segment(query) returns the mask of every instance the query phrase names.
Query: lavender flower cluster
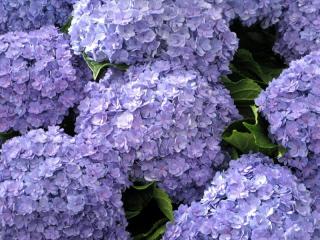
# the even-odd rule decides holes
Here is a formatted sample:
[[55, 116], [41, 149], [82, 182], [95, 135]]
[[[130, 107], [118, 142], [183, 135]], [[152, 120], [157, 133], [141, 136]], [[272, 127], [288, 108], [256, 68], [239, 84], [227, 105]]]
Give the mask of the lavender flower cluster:
[[[234, 19], [239, 18], [244, 25], [249, 26], [254, 24], [260, 22], [264, 28], [269, 27], [275, 24], [282, 18], [284, 10], [286, 9], [286, 0], [245, 0], [241, 1], [237, 0], [228, 0], [224, 1], [218, 0], [213, 0], [215, 5], [220, 1], [223, 8], [224, 18], [229, 21]], [[206, 0], [211, 2], [212, 0]]]
[[228, 66], [238, 46], [238, 41], [235, 34], [228, 27], [227, 22], [223, 19], [221, 9], [217, 9], [212, 5], [203, 0], [128, 0], [124, 1], [110, 0], [81, 0], [75, 6], [70, 32], [73, 49], [78, 54], [84, 51], [88, 56], [96, 61], [108, 60], [115, 63], [133, 64], [150, 61], [154, 58], [168, 59], [178, 61], [192, 69], [197, 69], [215, 81], [219, 75], [228, 71]]
[[288, 150], [285, 156], [279, 159], [280, 162], [291, 167], [295, 174], [306, 186], [311, 193], [312, 201], [311, 207], [313, 213], [312, 218], [315, 224], [315, 230], [312, 239], [320, 239], [320, 228], [318, 227], [320, 222], [320, 207], [319, 209], [320, 197], [319, 185], [320, 177], [320, 126], [319, 122], [320, 116], [320, 51], [315, 51], [310, 54], [297, 61], [292, 61], [289, 68], [282, 73], [278, 79], [274, 79], [269, 85], [265, 92], [262, 92], [256, 102], [262, 112], [270, 123], [270, 134], [279, 143], [285, 146]]
[[[215, 80], [218, 75], [228, 72], [228, 65], [237, 47], [237, 37], [230, 31], [228, 26], [234, 19], [239, 18], [244, 24], [249, 26], [255, 23], [260, 22], [264, 28], [275, 25], [278, 32], [278, 38], [273, 49], [285, 58], [288, 62], [301, 57], [320, 47], [320, 2], [316, 0], [301, 0], [297, 1], [277, 0], [249, 0], [241, 1], [229, 0], [225, 1], [215, 0], [190, 0], [132, 1], [81, 0], [76, 4], [70, 31], [73, 49], [79, 53], [83, 51], [96, 61], [108, 60], [112, 62], [130, 64], [148, 61], [153, 58], [171, 59], [175, 58], [191, 68], [197, 68], [203, 73]], [[214, 62], [214, 67], [210, 66]]]
[[216, 0], [206, 0], [209, 2], [217, 9], [217, 8], [221, 9], [225, 19], [229, 22], [237, 18], [239, 18], [243, 24], [248, 26], [260, 22], [264, 28], [275, 25], [278, 33], [277, 39], [273, 50], [283, 56], [287, 62], [297, 59], [308, 54], [312, 51], [320, 48], [320, 0], [300, 0], [296, 1], [284, 0], [246, 0], [242, 1], [234, 0], [228, 0], [224, 1]]
[[307, 164], [302, 168], [304, 169], [295, 169], [295, 175], [300, 179], [301, 179], [308, 189], [310, 190], [312, 199], [313, 199], [311, 207], [312, 207], [313, 214], [313, 218], [315, 225], [315, 231], [313, 235], [313, 239], [320, 239], [320, 184], [320, 160], [319, 156], [313, 156], [308, 159], [300, 159], [299, 162], [304, 162]]
[[190, 202], [194, 197], [198, 196], [197, 188], [202, 190], [213, 174], [213, 168], [219, 166], [223, 161], [224, 157], [220, 150], [221, 135], [224, 128], [234, 120], [240, 117], [227, 90], [221, 84], [210, 85], [207, 80], [196, 71], [186, 70], [186, 68], [169, 61], [155, 61], [155, 62], [143, 65], [132, 66], [123, 74], [111, 70], [100, 83], [89, 82], [85, 89], [86, 98], [80, 103], [79, 108], [80, 115], [77, 119], [76, 132], [90, 132], [86, 135], [102, 135], [105, 139], [105, 144], [123, 153], [128, 153], [136, 159], [132, 176], [136, 179], [144, 179], [150, 181], [159, 181], [160, 186], [164, 188], [176, 199]]
[[166, 240], [203, 239], [227, 239], [231, 240], [246, 239], [272, 239], [276, 240], [293, 239], [312, 239], [314, 228], [311, 206], [312, 201], [309, 192], [288, 169], [272, 163], [271, 159], [259, 154], [254, 154], [250, 155], [244, 155], [239, 159], [235, 161], [231, 161], [229, 169], [225, 172], [217, 173], [214, 178], [210, 186], [205, 192], [201, 201], [192, 203], [190, 207], [183, 205], [175, 212], [175, 219], [174, 223], [168, 225], [168, 229], [163, 239]]
[[48, 25], [55, 25], [62, 26], [68, 19], [72, 10], [72, 4], [76, 2], [76, 0], [0, 0], [0, 35], [10, 31], [27, 31], [39, 29], [43, 26]]
[[316, 51], [299, 60], [291, 62], [290, 67], [284, 71], [278, 78], [273, 80], [265, 91], [255, 100], [260, 110], [270, 123], [270, 133], [278, 143], [288, 148], [288, 157], [294, 158], [297, 157], [306, 157], [310, 154], [320, 154], [320, 64], [320, 52]]
[[297, 59], [308, 54], [314, 50], [320, 49], [320, 0], [298, 0], [296, 1], [287, 1], [288, 6], [282, 18], [277, 27], [279, 34], [278, 39], [274, 47], [274, 50], [284, 56], [289, 63], [292, 60]]
[[[163, 240], [208, 239], [272, 239], [277, 240], [320, 239], [320, 158], [320, 51], [309, 52], [320, 48], [320, 0], [314, 0], [122, 0], [2, 0], [0, 4], [0, 91], [0, 133], [12, 129], [25, 134], [8, 141], [2, 145], [0, 160], [0, 239], [8, 240], [77, 239], [129, 239], [121, 193], [134, 181], [156, 181], [175, 201], [190, 204], [181, 206], [175, 213], [175, 221], [169, 224]], [[228, 26], [237, 18], [248, 26], [261, 21], [264, 28], [275, 24], [279, 36], [274, 49], [289, 61], [304, 56], [301, 60], [293, 62], [255, 101], [270, 124], [270, 135], [289, 150], [279, 161], [295, 170], [293, 175], [286, 167], [273, 164], [272, 160], [260, 154], [249, 154], [229, 163], [228, 171], [219, 172], [230, 159], [221, 149], [221, 136], [226, 126], [241, 118], [229, 93], [218, 81], [219, 77], [229, 71], [228, 67], [238, 46], [238, 39]], [[99, 82], [90, 82], [89, 71], [80, 57], [72, 54], [71, 48], [78, 55], [84, 53], [92, 60], [103, 62], [132, 64], [125, 73], [111, 67]], [[71, 108], [77, 106], [76, 137], [67, 136], [59, 127], [51, 126], [60, 124]], [[58, 32], [55, 26], [62, 26], [74, 8], [69, 38]]]
[[61, 123], [63, 116], [68, 113], [68, 109], [78, 103], [82, 98], [82, 90], [86, 81], [88, 76], [86, 71], [79, 71], [83, 64], [80, 59], [76, 59], [71, 53], [68, 40], [52, 26], [48, 26], [28, 33], [24, 32], [10, 32], [0, 36], [0, 132], [4, 132], [12, 128], [23, 133], [32, 128], [44, 127]]
[[126, 223], [121, 198], [121, 191], [123, 185], [120, 167], [121, 163], [118, 158], [110, 156], [110, 158], [101, 158], [102, 153], [96, 153], [94, 147], [87, 141], [80, 137], [76, 138], [69, 137], [56, 127], [50, 127], [47, 132], [41, 130], [33, 130], [21, 137], [17, 137], [6, 142], [2, 147], [0, 171], [0, 238], [4, 240], [21, 239], [29, 240], [44, 239], [127, 239], [129, 234], [125, 231]]

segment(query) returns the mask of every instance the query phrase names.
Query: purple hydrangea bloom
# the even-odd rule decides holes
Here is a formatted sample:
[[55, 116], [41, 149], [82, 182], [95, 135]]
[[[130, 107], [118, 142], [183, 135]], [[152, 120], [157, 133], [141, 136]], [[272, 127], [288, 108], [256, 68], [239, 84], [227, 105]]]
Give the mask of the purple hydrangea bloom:
[[175, 200], [182, 200], [190, 202], [194, 198], [198, 197], [198, 193], [212, 177], [215, 168], [223, 162], [224, 157], [220, 150], [221, 135], [225, 127], [240, 116], [227, 90], [221, 85], [217, 83], [212, 85], [196, 71], [192, 71], [168, 61], [157, 61], [149, 64], [132, 66], [123, 74], [111, 70], [100, 83], [89, 82], [85, 89], [86, 97], [79, 105], [80, 114], [76, 123], [76, 131], [92, 135], [101, 135], [106, 145], [111, 146], [123, 154], [128, 154], [136, 159], [132, 175], [133, 179], [144, 179], [148, 181], [159, 181], [159, 185], [165, 189]]
[[277, 39], [273, 50], [283, 56], [286, 60], [288, 62], [306, 55], [312, 51], [320, 48], [320, 0], [299, 0], [295, 1], [287, 0], [246, 0], [242, 1], [236, 0], [206, 0], [222, 13], [225, 20], [231, 22], [238, 17], [242, 23], [247, 26], [257, 23], [261, 23], [262, 27], [266, 28], [275, 25], [278, 33]]
[[48, 25], [55, 25], [62, 26], [68, 19], [71, 13], [72, 9], [72, 4], [78, 0], [0, 0], [0, 34], [2, 34], [11, 31], [26, 31], [39, 29], [43, 26]]
[[21, 137], [14, 138], [5, 143], [2, 148], [0, 171], [0, 239], [7, 240], [17, 239], [22, 240], [90, 239], [127, 239], [129, 234], [125, 231], [126, 223], [121, 196], [121, 191], [128, 176], [120, 174], [121, 163], [119, 158], [109, 158], [101, 153], [96, 153], [94, 147], [87, 141], [81, 138], [71, 138], [56, 127], [49, 127], [47, 133], [41, 129], [31, 131]]
[[320, 49], [320, 0], [299, 0], [293, 1], [287, 0], [287, 9], [283, 15], [282, 19], [279, 23], [277, 27], [279, 34], [278, 39], [275, 45], [274, 50], [280, 54], [285, 57], [288, 62], [292, 60], [297, 59], [308, 54], [314, 50]]
[[312, 238], [313, 240], [320, 239], [320, 159], [319, 155], [314, 155], [307, 158], [298, 158], [292, 159], [287, 156], [285, 156], [278, 160], [283, 163], [288, 164], [292, 167], [294, 173], [305, 185], [311, 194], [312, 200], [312, 204], [311, 206], [313, 214], [313, 220], [315, 224], [315, 230]]
[[251, 154], [247, 155], [243, 155], [240, 159], [230, 162], [230, 167], [227, 171], [216, 174], [212, 181], [210, 186], [205, 192], [201, 201], [192, 203], [190, 207], [183, 205], [175, 212], [175, 219], [174, 223], [169, 223], [167, 230], [163, 239], [168, 240], [188, 239], [199, 240], [220, 239], [237, 240], [241, 239], [245, 240], [254, 239], [287, 240], [303, 239], [310, 240], [314, 230], [311, 208], [311, 204], [312, 200], [309, 192], [303, 184], [286, 168], [279, 165], [274, 165], [271, 159], [260, 154]]
[[259, 23], [265, 28], [269, 27], [275, 24], [280, 20], [283, 15], [283, 13], [286, 9], [286, 0], [241, 0], [243, 1], [235, 0], [204, 0], [211, 4], [214, 10], [214, 14], [220, 13], [228, 23], [232, 23], [233, 20], [238, 19], [246, 26], [250, 26], [254, 24]]
[[78, 103], [82, 98], [82, 89], [89, 76], [87, 71], [82, 69], [84, 64], [81, 60], [72, 56], [69, 45], [69, 42], [55, 27], [49, 26], [28, 33], [22, 32], [11, 32], [0, 36], [0, 132], [6, 131], [11, 128], [21, 132], [25, 132], [30, 128], [59, 124], [62, 120], [64, 115], [68, 114], [68, 109]]
[[241, 1], [237, 0], [225, 0], [227, 1], [216, 0], [216, 2], [222, 2], [224, 6], [223, 11], [225, 19], [229, 20], [229, 22], [232, 18], [239, 18], [244, 25], [249, 26], [258, 22], [260, 22], [264, 28], [268, 27], [275, 24], [279, 21], [282, 16], [285, 9], [286, 9], [286, 5], [285, 0], [245, 0]]
[[85, 52], [88, 56], [96, 61], [108, 60], [114, 63], [132, 64], [142, 62], [147, 62], [154, 58], [169, 59], [181, 62], [192, 69], [197, 69], [215, 81], [219, 75], [228, 71], [229, 64], [238, 46], [238, 41], [235, 34], [230, 30], [220, 11], [204, 0], [85, 0], [81, 0], [75, 6], [70, 32], [72, 45], [76, 53]]
[[256, 103], [262, 113], [270, 123], [270, 132], [277, 142], [288, 149], [287, 155], [292, 158], [299, 157], [306, 157], [309, 153], [320, 154], [320, 64], [320, 51], [311, 53], [311, 54], [297, 61], [291, 62], [290, 67], [284, 71], [278, 78], [273, 80], [265, 91], [256, 99]]

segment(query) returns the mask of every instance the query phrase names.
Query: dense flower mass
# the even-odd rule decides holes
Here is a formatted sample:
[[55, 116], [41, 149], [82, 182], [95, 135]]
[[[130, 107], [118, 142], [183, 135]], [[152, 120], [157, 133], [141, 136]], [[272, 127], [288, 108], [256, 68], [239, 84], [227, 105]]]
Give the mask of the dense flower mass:
[[198, 240], [211, 239], [226, 239], [231, 240], [248, 239], [270, 239], [278, 240], [311, 239], [314, 228], [312, 220], [312, 215], [310, 206], [312, 201], [309, 192], [288, 169], [272, 163], [271, 159], [259, 154], [254, 154], [250, 155], [244, 155], [239, 159], [235, 161], [231, 161], [229, 169], [225, 172], [216, 174], [210, 186], [205, 192], [201, 201], [192, 203], [190, 207], [183, 205], [175, 212], [175, 222], [169, 225], [166, 233], [163, 239], [167, 240], [190, 239]]
[[126, 223], [121, 198], [121, 189], [126, 177], [120, 174], [120, 162], [118, 158], [101, 158], [102, 153], [95, 153], [95, 150], [88, 141], [67, 136], [56, 127], [50, 127], [48, 131], [38, 130], [33, 130], [21, 137], [14, 138], [5, 143], [2, 148], [0, 171], [0, 238], [4, 240], [21, 239], [29, 240], [80, 239], [127, 239], [129, 234], [125, 231]]
[[239, 18], [244, 25], [248, 26], [257, 23], [261, 23], [263, 27], [268, 27], [272, 25], [277, 23], [281, 18], [286, 8], [286, 0], [241, 0], [243, 1], [235, 0], [227, 0], [223, 1], [219, 0], [205, 0], [209, 2], [213, 2], [216, 6], [217, 2], [223, 5], [222, 11], [224, 15], [224, 18], [230, 21], [235, 18]]
[[[0, 240], [124, 240], [135, 238], [175, 240], [320, 240], [320, 0], [61, 0], [0, 0]], [[270, 39], [276, 39], [273, 48], [290, 66], [278, 77], [272, 80], [266, 90], [261, 90], [270, 76], [275, 76], [285, 64], [269, 49], [259, 49], [258, 44], [269, 46]], [[257, 121], [261, 116], [248, 117], [247, 111], [252, 103], [252, 97], [261, 92], [255, 102], [261, 113], [270, 124], [269, 131], [270, 140], [265, 134], [264, 121]], [[238, 48], [239, 40], [231, 29], [235, 29], [241, 39], [241, 51], [249, 51], [250, 59], [244, 59], [241, 54], [232, 62], [233, 57]], [[234, 71], [226, 85], [232, 94], [218, 80], [229, 72], [229, 65]], [[257, 150], [277, 157], [276, 162], [261, 153], [250, 153]], [[246, 118], [243, 122], [231, 95]], [[256, 25], [271, 29], [261, 33]], [[175, 212], [173, 203], [182, 204]], [[230, 161], [231, 157], [242, 155], [239, 159]], [[282, 156], [282, 146], [287, 150]], [[257, 125], [249, 125], [254, 119]]]
[[307, 163], [303, 168], [295, 171], [295, 174], [303, 181], [306, 186], [310, 191], [311, 192], [312, 200], [313, 219], [315, 223], [316, 228], [312, 239], [320, 239], [320, 157], [318, 156], [313, 156], [306, 160], [300, 160], [300, 162], [303, 161]]
[[18, 131], [23, 132], [30, 128], [59, 124], [62, 120], [64, 115], [68, 114], [68, 109], [78, 103], [82, 97], [82, 89], [88, 77], [88, 72], [80, 70], [84, 63], [79, 59], [72, 57], [69, 45], [69, 41], [52, 26], [48, 26], [28, 33], [22, 32], [11, 32], [0, 36], [0, 132], [6, 131], [11, 128]]
[[291, 62], [290, 67], [281, 74], [278, 78], [273, 80], [265, 91], [256, 99], [256, 103], [270, 124], [270, 132], [277, 141], [288, 149], [288, 157], [305, 157], [310, 153], [320, 154], [320, 62], [320, 52], [314, 52], [300, 60]]
[[315, 225], [315, 230], [312, 239], [319, 239], [320, 237], [320, 179], [320, 159], [319, 155], [312, 155], [307, 157], [291, 159], [287, 156], [280, 158], [279, 161], [285, 164], [289, 164], [292, 169], [294, 173], [305, 185], [311, 194], [312, 200], [312, 205], [311, 205], [313, 213], [313, 218]]
[[72, 9], [72, 4], [77, 0], [0, 0], [0, 34], [2, 34], [11, 31], [27, 31], [39, 29], [43, 26], [48, 25], [57, 25], [62, 26], [68, 19], [71, 13]]
[[238, 41], [235, 34], [229, 30], [227, 22], [223, 20], [221, 9], [216, 8], [204, 0], [130, 0], [124, 1], [110, 0], [81, 0], [75, 6], [70, 32], [73, 49], [79, 53], [83, 51], [90, 57], [96, 61], [108, 60], [115, 63], [131, 64], [149, 61], [153, 58], [169, 59], [181, 62], [192, 69], [197, 69], [215, 81], [219, 75], [228, 71], [228, 66], [238, 45]]
[[284, 0], [246, 0], [242, 1], [236, 0], [227, 0], [223, 1], [217, 0], [205, 0], [210, 3], [211, 3], [216, 10], [220, 9], [224, 19], [231, 23], [233, 20], [238, 18], [244, 25], [249, 26], [253, 24], [259, 23], [265, 28], [275, 25], [278, 34], [274, 49], [274, 50], [285, 58], [287, 62], [297, 59], [308, 54], [312, 51], [320, 48], [320, 0], [300, 0], [296, 1]]
[[314, 50], [320, 49], [320, 0], [298, 0], [296, 1], [287, 1], [287, 9], [283, 15], [282, 19], [279, 23], [277, 27], [279, 34], [278, 39], [274, 47], [275, 51], [279, 53], [286, 58], [289, 63], [292, 60], [297, 59], [308, 54]]
[[187, 70], [183, 67], [168, 61], [157, 61], [150, 64], [130, 67], [125, 74], [114, 71], [110, 71], [100, 83], [90, 82], [85, 89], [86, 97], [80, 104], [79, 108], [80, 114], [77, 120], [76, 127], [77, 132], [88, 132], [94, 135], [102, 135], [105, 139], [105, 143], [123, 153], [130, 153], [137, 160], [132, 174], [135, 179], [143, 178], [149, 181], [159, 181], [160, 186], [164, 188], [176, 199], [189, 201], [198, 196], [196, 190], [203, 190], [204, 185], [210, 180], [213, 174], [213, 168], [218, 166], [223, 162], [224, 157], [220, 150], [221, 135], [224, 128], [239, 116], [228, 91], [219, 84], [211, 85], [196, 71]]

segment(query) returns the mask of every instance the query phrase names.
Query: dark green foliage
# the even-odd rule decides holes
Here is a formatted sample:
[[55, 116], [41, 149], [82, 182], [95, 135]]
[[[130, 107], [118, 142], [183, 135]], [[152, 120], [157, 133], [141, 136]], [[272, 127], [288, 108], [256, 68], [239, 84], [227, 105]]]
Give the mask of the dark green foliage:
[[267, 130], [268, 124], [259, 114], [258, 110], [254, 104], [254, 99], [259, 95], [261, 91], [267, 87], [269, 82], [274, 78], [278, 77], [279, 75], [286, 66], [280, 57], [273, 53], [272, 48], [275, 38], [275, 33], [274, 29], [266, 29], [262, 30], [258, 25], [249, 28], [243, 27], [237, 21], [232, 27], [240, 39], [240, 46], [230, 66], [232, 72], [229, 76], [222, 77], [222, 81], [232, 96], [238, 109], [244, 118], [244, 120], [235, 122], [226, 129], [223, 135], [223, 139], [229, 148], [231, 157], [234, 159], [242, 153], [257, 152], [261, 152], [272, 157], [276, 157], [283, 154], [285, 151], [282, 147], [275, 144], [269, 139]]
[[6, 141], [12, 138], [21, 135], [17, 132], [13, 131], [10, 131], [6, 132], [0, 132], [0, 148], [1, 150], [1, 145]]
[[258, 109], [254, 106], [252, 106], [252, 111], [254, 116], [254, 120], [250, 119], [247, 119], [235, 122], [226, 129], [223, 135], [223, 140], [231, 145], [241, 153], [257, 152], [261, 152], [267, 155], [272, 157], [276, 157], [283, 154], [283, 148], [273, 143], [268, 137], [266, 128], [268, 128], [264, 120], [259, 117], [258, 113]]
[[156, 240], [160, 239], [165, 230], [166, 223], [173, 220], [173, 207], [171, 201], [169, 197], [163, 190], [158, 188], [154, 182], [143, 185], [135, 185], [126, 190], [123, 196], [124, 205], [126, 213], [127, 218], [129, 223], [128, 230], [132, 235], [135, 240], [140, 240], [144, 239], [149, 240]]

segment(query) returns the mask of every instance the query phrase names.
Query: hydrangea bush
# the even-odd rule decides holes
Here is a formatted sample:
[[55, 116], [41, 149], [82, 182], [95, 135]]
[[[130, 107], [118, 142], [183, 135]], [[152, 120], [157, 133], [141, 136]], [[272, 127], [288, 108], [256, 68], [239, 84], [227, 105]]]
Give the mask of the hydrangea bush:
[[72, 4], [78, 0], [1, 0], [0, 5], [0, 34], [2, 34], [11, 31], [27, 31], [39, 29], [43, 26], [48, 25], [56, 25], [61, 26], [67, 21], [70, 16], [72, 9]]
[[244, 155], [239, 159], [235, 161], [231, 161], [227, 171], [216, 174], [201, 201], [192, 203], [190, 207], [183, 205], [175, 212], [175, 219], [174, 223], [168, 225], [168, 229], [163, 239], [173, 240], [182, 239], [227, 239], [231, 240], [246, 239], [311, 239], [314, 228], [312, 217], [311, 206], [312, 199], [309, 192], [306, 188], [288, 169], [272, 163], [271, 159], [259, 154], [252, 154], [250, 155]]
[[178, 61], [193, 69], [197, 69], [214, 81], [222, 73], [227, 73], [229, 63], [238, 45], [238, 41], [234, 33], [229, 30], [227, 22], [223, 20], [221, 12], [204, 0], [142, 0], [123, 1], [91, 0], [81, 0], [75, 6], [70, 32], [73, 49], [79, 54], [83, 51], [91, 58], [96, 61], [108, 60], [114, 63], [132, 64], [149, 61], [154, 58], [168, 59]]
[[48, 26], [28, 33], [22, 32], [10, 32], [0, 36], [0, 132], [4, 132], [12, 128], [17, 131], [24, 132], [31, 128], [44, 127], [61, 123], [63, 116], [67, 114], [70, 107], [72, 107], [80, 101], [83, 95], [82, 90], [85, 83], [89, 78], [88, 71], [82, 71], [84, 64], [81, 59], [72, 56], [68, 40], [52, 26]]
[[0, 170], [0, 236], [2, 240], [21, 239], [93, 239], [127, 239], [129, 234], [125, 231], [126, 223], [121, 198], [121, 190], [125, 184], [127, 176], [121, 174], [121, 162], [118, 158], [110, 157], [102, 157], [102, 153], [96, 153], [94, 147], [87, 141], [80, 137], [76, 138], [69, 137], [56, 127], [51, 127], [47, 132], [41, 130], [33, 130], [21, 137], [14, 138], [5, 143], [2, 148]]
[[164, 187], [176, 199], [188, 201], [197, 196], [193, 190], [204, 186], [214, 173], [212, 167], [218, 167], [223, 161], [224, 157], [220, 150], [221, 135], [224, 128], [235, 119], [240, 117], [227, 90], [220, 84], [211, 85], [196, 71], [187, 70], [181, 66], [176, 66], [170, 61], [157, 61], [150, 64], [130, 67], [126, 73], [111, 72], [98, 83], [89, 83], [85, 89], [86, 98], [80, 104], [79, 108], [80, 114], [77, 120], [76, 127], [77, 132], [84, 132], [89, 131], [95, 134], [103, 134], [106, 143], [121, 152], [134, 154], [137, 160], [133, 172], [133, 177], [145, 179], [149, 181], [159, 181], [160, 186]]
[[[320, 183], [320, 122], [318, 117], [320, 112], [320, 4], [318, 0], [91, 0], [0, 0], [0, 239], [7, 240], [160, 239], [164, 232], [163, 240], [193, 239], [246, 240], [320, 240]], [[238, 47], [238, 41], [240, 45], [235, 60], [231, 61]], [[290, 63], [289, 68], [280, 73], [286, 66], [284, 62]], [[184, 203], [174, 213], [173, 208]]]
[[299, 60], [291, 62], [290, 67], [282, 72], [279, 78], [273, 80], [265, 91], [255, 100], [260, 110], [270, 123], [270, 133], [277, 141], [288, 149], [288, 156], [293, 158], [296, 157], [307, 157], [309, 153], [320, 154], [320, 108], [319, 104], [320, 100], [320, 51], [311, 53], [311, 54]]

